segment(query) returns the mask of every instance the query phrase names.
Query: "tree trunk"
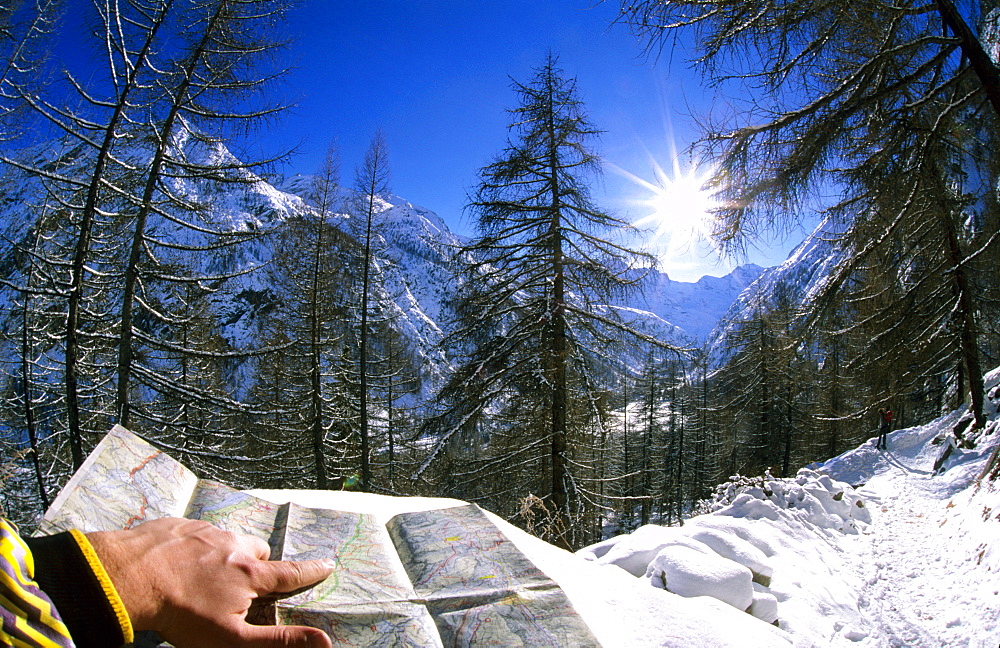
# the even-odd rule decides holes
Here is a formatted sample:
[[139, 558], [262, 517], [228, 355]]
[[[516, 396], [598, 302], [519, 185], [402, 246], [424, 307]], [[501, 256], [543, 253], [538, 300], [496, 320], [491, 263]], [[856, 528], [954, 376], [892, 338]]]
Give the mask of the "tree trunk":
[[985, 389], [979, 351], [975, 319], [974, 299], [971, 286], [965, 266], [953, 220], [946, 214], [942, 217], [943, 225], [946, 231], [949, 261], [952, 266], [954, 288], [958, 302], [957, 309], [961, 352], [968, 379], [972, 413], [975, 417], [976, 427], [985, 428], [986, 418], [984, 412], [984, 393]]
[[[39, 455], [40, 450], [37, 435], [32, 388], [33, 379], [31, 371], [31, 359], [34, 354], [30, 334], [29, 309], [30, 298], [29, 293], [25, 291], [22, 309], [21, 375], [25, 421], [32, 458], [32, 462], [39, 493], [44, 509], [48, 509], [49, 502]], [[34, 261], [29, 264], [28, 275], [29, 281], [34, 272]]]
[[1000, 117], [1000, 73], [980, 41], [969, 27], [951, 0], [937, 0], [937, 6], [943, 22], [961, 41], [961, 49], [963, 54], [968, 60], [973, 70], [979, 79], [997, 117]]
[[[141, 206], [137, 215], [123, 289], [122, 315], [120, 324], [116, 405], [117, 420], [122, 426], [129, 427], [129, 389], [133, 359], [132, 342], [133, 338], [134, 304], [142, 248], [149, 214], [153, 207], [153, 199], [172, 132], [182, 103], [186, 98], [196, 66], [204, 52], [225, 2], [220, 4], [207, 26], [200, 44], [188, 61], [183, 79], [173, 94], [174, 101], [159, 131], [159, 137], [143, 191]], [[164, 10], [168, 9], [173, 0], [169, 0]]]
[[360, 424], [361, 466], [362, 490], [367, 492], [371, 483], [368, 408], [368, 361], [367, 357], [368, 339], [368, 306], [369, 296], [372, 224], [375, 197], [372, 192], [368, 197], [368, 205], [365, 236], [361, 308], [360, 357], [359, 361], [360, 373]]
[[323, 230], [325, 222], [325, 208], [317, 220], [316, 237], [312, 273], [312, 293], [310, 297], [310, 366], [311, 435], [317, 489], [324, 489], [328, 487], [323, 443], [324, 439], [322, 419], [322, 383], [321, 370], [322, 348], [322, 325], [319, 312], [320, 291], [319, 282], [321, 271], [321, 261], [323, 245]]
[[65, 365], [67, 405], [67, 416], [72, 457], [74, 468], [79, 468], [83, 461], [82, 432], [80, 418], [78, 371], [80, 352], [79, 323], [83, 296], [85, 267], [89, 255], [100, 190], [104, 182], [104, 177], [114, 141], [119, 135], [118, 128], [125, 114], [128, 99], [140, 70], [147, 64], [147, 56], [157, 32], [164, 22], [163, 18], [173, 0], [169, 0], [164, 6], [158, 20], [153, 24], [118, 95], [112, 114], [104, 130], [104, 136], [94, 165], [81, 215], [80, 229], [71, 266], [71, 286], [68, 299], [65, 350]]
[[567, 407], [568, 397], [567, 374], [567, 342], [565, 316], [565, 281], [563, 263], [561, 209], [558, 157], [558, 143], [553, 118], [554, 103], [550, 84], [549, 93], [548, 136], [549, 147], [548, 172], [550, 176], [550, 203], [551, 271], [553, 290], [551, 313], [552, 347], [551, 352], [552, 364], [551, 444], [552, 476], [551, 493], [560, 534], [556, 543], [566, 548], [570, 548], [568, 536], [570, 521], [566, 488], [568, 476], [565, 460], [567, 448]]

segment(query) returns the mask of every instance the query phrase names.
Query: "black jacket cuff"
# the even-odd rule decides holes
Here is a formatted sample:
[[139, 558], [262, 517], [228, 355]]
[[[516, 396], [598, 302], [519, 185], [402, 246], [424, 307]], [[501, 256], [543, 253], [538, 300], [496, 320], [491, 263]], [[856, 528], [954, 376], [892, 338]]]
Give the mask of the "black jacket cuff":
[[[96, 574], [74, 533], [66, 533], [24, 539], [34, 557], [35, 568], [34, 577], [39, 586], [52, 601], [78, 648], [116, 648], [132, 640], [131, 627], [123, 628], [122, 610], [115, 607], [121, 603], [109, 597], [107, 587], [114, 587], [110, 582], [101, 582], [108, 577], [101, 567]], [[129, 625], [126, 617], [124, 624]]]

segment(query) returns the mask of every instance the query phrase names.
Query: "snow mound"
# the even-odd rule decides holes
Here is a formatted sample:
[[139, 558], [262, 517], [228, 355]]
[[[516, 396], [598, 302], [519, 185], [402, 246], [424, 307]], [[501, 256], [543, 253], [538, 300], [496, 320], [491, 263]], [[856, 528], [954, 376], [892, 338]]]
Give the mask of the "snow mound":
[[652, 525], [645, 525], [630, 534], [609, 539], [578, 551], [578, 555], [603, 565], [613, 565], [621, 568], [638, 578], [644, 576], [649, 565], [664, 548], [676, 543], [684, 536], [681, 528]]
[[836, 530], [845, 533], [858, 533], [860, 524], [871, 523], [871, 517], [862, 499], [851, 485], [811, 469], [801, 469], [793, 479], [774, 479], [768, 472], [762, 478], [752, 479], [737, 477], [717, 489], [714, 505], [708, 505], [718, 514], [739, 518], [777, 520], [784, 516], [790, 515], [819, 528]]
[[855, 535], [872, 520], [863, 500], [851, 485], [811, 469], [803, 469], [792, 479], [777, 479], [768, 474], [758, 479], [734, 477], [732, 481], [719, 487], [710, 514], [697, 517], [683, 527], [642, 526], [631, 534], [609, 539], [577, 551], [578, 555], [600, 564], [617, 566], [637, 577], [643, 577], [648, 584], [687, 597], [712, 597], [769, 623], [777, 621], [777, 598], [768, 590], [774, 570], [768, 558], [776, 552], [772, 542], [748, 522], [763, 519]]
[[846, 533], [858, 533], [858, 523], [871, 523], [871, 517], [862, 499], [849, 484], [835, 480], [810, 469], [801, 469], [795, 478], [789, 480], [769, 479], [764, 486], [748, 489], [729, 506], [719, 511], [720, 514], [746, 518], [767, 517], [775, 520], [775, 513], [768, 510], [772, 508], [783, 513], [790, 513], [819, 528], [833, 529]]
[[741, 610], [747, 610], [753, 601], [752, 574], [750, 570], [711, 551], [706, 545], [692, 540], [671, 545], [660, 551], [648, 566], [645, 576], [652, 586], [661, 588], [686, 597], [710, 596]]

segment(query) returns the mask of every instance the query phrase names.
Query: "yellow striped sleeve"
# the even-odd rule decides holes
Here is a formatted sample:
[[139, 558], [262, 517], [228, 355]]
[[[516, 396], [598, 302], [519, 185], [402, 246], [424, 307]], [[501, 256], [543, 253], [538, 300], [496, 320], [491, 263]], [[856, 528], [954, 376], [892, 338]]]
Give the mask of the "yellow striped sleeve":
[[18, 647], [35, 648], [68, 648], [74, 645], [67, 628], [54, 608], [51, 601], [40, 589], [34, 581], [34, 564], [32, 555], [12, 524], [0, 517], [0, 644]]

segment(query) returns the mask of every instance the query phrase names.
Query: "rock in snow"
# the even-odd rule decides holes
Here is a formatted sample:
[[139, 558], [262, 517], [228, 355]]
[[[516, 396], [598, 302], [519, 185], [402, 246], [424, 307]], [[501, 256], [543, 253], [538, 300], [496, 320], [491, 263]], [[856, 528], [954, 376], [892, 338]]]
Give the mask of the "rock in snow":
[[645, 576], [652, 586], [662, 588], [685, 597], [710, 596], [730, 605], [739, 610], [747, 610], [753, 601], [752, 574], [750, 570], [713, 552], [704, 545], [695, 541], [673, 544], [660, 551], [647, 568]]

